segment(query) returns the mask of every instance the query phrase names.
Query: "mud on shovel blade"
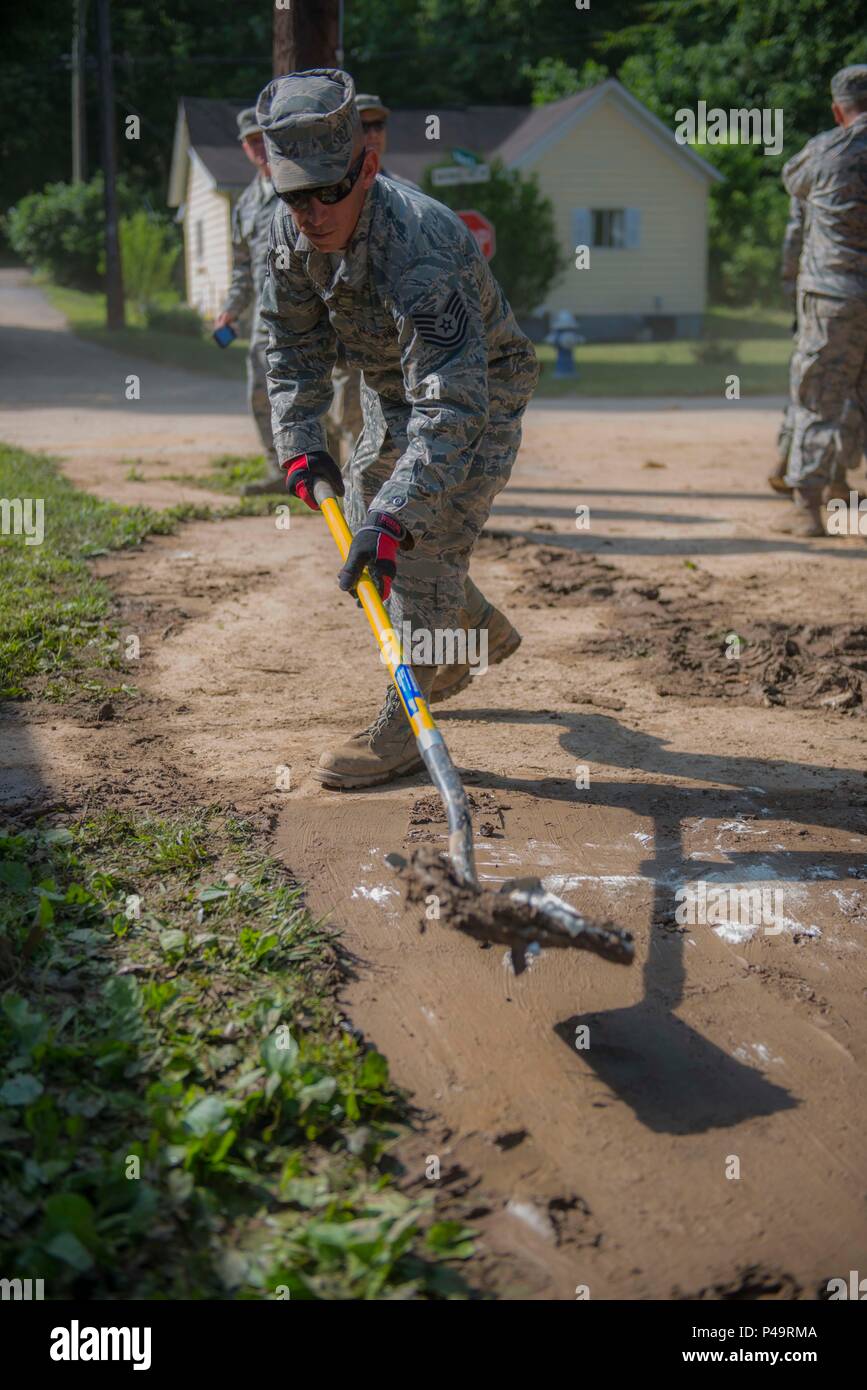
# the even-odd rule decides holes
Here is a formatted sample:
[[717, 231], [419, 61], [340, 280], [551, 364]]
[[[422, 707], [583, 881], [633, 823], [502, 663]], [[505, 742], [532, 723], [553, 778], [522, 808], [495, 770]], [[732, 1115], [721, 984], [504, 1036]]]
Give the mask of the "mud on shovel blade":
[[[356, 587], [358, 599], [367, 616], [413, 732], [419, 752], [442, 799], [448, 819], [450, 865], [434, 851], [415, 850], [409, 861], [394, 853], [385, 857], [406, 883], [407, 901], [422, 901], [433, 892], [442, 902], [446, 921], [480, 940], [500, 943], [510, 947], [516, 974], [525, 968], [528, 947], [585, 949], [617, 963], [630, 963], [634, 955], [631, 935], [614, 927], [589, 923], [567, 904], [544, 890], [538, 879], [523, 879], [506, 884], [500, 892], [481, 889], [476, 870], [471, 819], [465, 791], [446, 745], [412, 672], [395, 642], [394, 633], [375, 583], [366, 570]], [[344, 562], [353, 539], [331, 487], [325, 481], [314, 482], [314, 495]]]
[[439, 903], [441, 917], [453, 927], [481, 941], [498, 943], [510, 948], [513, 969], [517, 975], [525, 969], [528, 950], [533, 946], [543, 949], [584, 949], [614, 963], [630, 964], [635, 956], [632, 934], [611, 924], [588, 921], [561, 899], [546, 891], [537, 878], [508, 881], [498, 892], [463, 883], [451, 865], [430, 846], [416, 848], [408, 859], [398, 854], [387, 854], [386, 861], [400, 876], [408, 903], [427, 904], [433, 894]]

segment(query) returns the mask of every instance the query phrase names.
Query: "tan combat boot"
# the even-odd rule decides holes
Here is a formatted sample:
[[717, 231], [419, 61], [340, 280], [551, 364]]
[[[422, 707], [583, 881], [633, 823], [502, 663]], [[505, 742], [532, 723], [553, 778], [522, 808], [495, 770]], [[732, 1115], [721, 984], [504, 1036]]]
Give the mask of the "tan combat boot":
[[[323, 753], [313, 776], [327, 788], [352, 789], [382, 784], [414, 771], [422, 766], [415, 739], [395, 687], [390, 684], [382, 707], [376, 719], [367, 729], [350, 737], [338, 747]], [[436, 667], [413, 666], [413, 673], [423, 694], [429, 699]]]
[[[522, 637], [503, 613], [492, 605], [488, 615], [479, 626], [480, 630], [487, 629], [487, 666], [497, 665], [515, 652], [521, 643]], [[472, 678], [472, 666], [468, 663], [439, 666], [430, 697], [432, 703], [444, 701], [466, 688]], [[465, 631], [469, 625], [468, 615], [465, 610], [460, 617], [460, 625]]]
[[795, 513], [790, 519], [777, 525], [774, 529], [781, 533], [803, 538], [824, 536], [827, 534], [822, 515], [822, 485], [817, 488], [795, 488], [793, 494]]
[[778, 463], [774, 471], [769, 475], [767, 480], [770, 486], [775, 492], [787, 495], [791, 495], [793, 490], [785, 481], [785, 476], [788, 464], [788, 459], [781, 459]]

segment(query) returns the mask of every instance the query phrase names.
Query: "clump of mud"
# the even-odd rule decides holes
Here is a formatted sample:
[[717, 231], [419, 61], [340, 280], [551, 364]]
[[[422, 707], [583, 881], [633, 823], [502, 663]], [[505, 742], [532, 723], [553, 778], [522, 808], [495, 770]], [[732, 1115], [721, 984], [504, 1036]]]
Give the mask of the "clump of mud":
[[[441, 840], [447, 827], [447, 817], [441, 797], [435, 791], [418, 796], [413, 805], [409, 817], [410, 829], [406, 837], [409, 842], [432, 841]], [[477, 792], [467, 791], [467, 802], [479, 835], [486, 839], [501, 835], [505, 827], [505, 812], [511, 808], [508, 804], [499, 802], [489, 790]]]
[[[595, 555], [577, 552], [573, 550], [535, 544], [523, 538], [505, 533], [485, 531], [478, 544], [484, 553], [494, 560], [514, 556], [519, 559], [523, 578], [515, 586], [513, 592], [530, 598], [530, 606], [558, 606], [566, 600], [583, 601], [600, 601], [613, 596], [631, 582], [616, 566], [602, 562]], [[521, 550], [520, 558], [514, 554]]]
[[802, 1292], [801, 1287], [793, 1276], [783, 1270], [767, 1268], [759, 1265], [750, 1265], [741, 1269], [732, 1277], [720, 1280], [695, 1292], [685, 1293], [676, 1288], [672, 1294], [672, 1299], [738, 1301], [769, 1300], [787, 1301], [799, 1299]]
[[[434, 898], [437, 903], [440, 922], [484, 942], [510, 947], [514, 972], [519, 975], [525, 967], [527, 950], [535, 945], [541, 948], [574, 948], [588, 950], [612, 962], [630, 964], [634, 955], [631, 934], [615, 927], [612, 923], [591, 923], [575, 915], [575, 925], [567, 931], [544, 909], [544, 904], [520, 900], [509, 893], [475, 888], [462, 882], [450, 862], [430, 846], [421, 846], [410, 853], [409, 860], [398, 854], [387, 854], [386, 861], [398, 875], [405, 890], [405, 902], [427, 907]], [[514, 886], [520, 889], [530, 884], [531, 880], [516, 880]], [[426, 918], [422, 917], [420, 930], [425, 931]]]

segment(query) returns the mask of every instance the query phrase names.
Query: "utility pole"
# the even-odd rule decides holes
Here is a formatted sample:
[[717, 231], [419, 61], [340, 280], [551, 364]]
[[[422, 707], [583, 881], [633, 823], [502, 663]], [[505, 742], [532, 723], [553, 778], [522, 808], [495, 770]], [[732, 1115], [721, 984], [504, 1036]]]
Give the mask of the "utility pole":
[[86, 30], [87, 0], [75, 0], [73, 26], [71, 95], [72, 111], [72, 183], [87, 182], [86, 121], [85, 96]]
[[332, 68], [338, 65], [337, 54], [341, 41], [341, 22], [342, 0], [272, 0], [274, 12], [273, 25], [273, 71], [275, 76], [313, 68]]
[[125, 327], [125, 310], [119, 237], [116, 180], [116, 148], [114, 122], [114, 99], [110, 20], [110, 0], [97, 0], [99, 71], [102, 158], [104, 186], [106, 287], [106, 327], [115, 330]]

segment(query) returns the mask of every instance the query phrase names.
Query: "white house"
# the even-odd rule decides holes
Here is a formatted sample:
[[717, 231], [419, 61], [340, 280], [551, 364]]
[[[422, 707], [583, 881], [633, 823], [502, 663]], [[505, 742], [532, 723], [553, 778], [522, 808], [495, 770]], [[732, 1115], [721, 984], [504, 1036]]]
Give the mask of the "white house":
[[178, 209], [177, 220], [183, 224], [186, 300], [208, 318], [216, 316], [228, 291], [232, 269], [231, 215], [234, 202], [255, 175], [237, 137], [236, 115], [253, 101], [226, 102], [217, 100], [183, 98], [179, 103], [169, 183], [168, 205]]

